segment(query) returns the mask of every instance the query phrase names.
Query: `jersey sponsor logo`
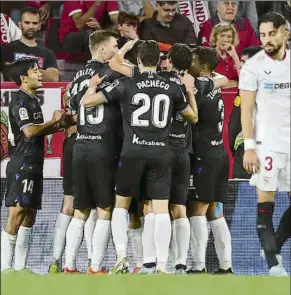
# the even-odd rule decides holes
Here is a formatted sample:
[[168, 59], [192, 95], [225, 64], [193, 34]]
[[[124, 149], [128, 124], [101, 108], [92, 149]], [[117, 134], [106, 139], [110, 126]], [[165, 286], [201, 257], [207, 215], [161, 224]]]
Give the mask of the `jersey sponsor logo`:
[[211, 142], [212, 147], [213, 146], [217, 146], [223, 144], [223, 140], [218, 141], [214, 140], [212, 141]]
[[264, 71], [265, 74], [270, 75], [271, 73], [271, 71], [266, 72], [268, 71]]
[[89, 140], [87, 139], [92, 140], [102, 140], [102, 136], [100, 135], [94, 135], [96, 136], [91, 135], [87, 135], [79, 134], [78, 132], [76, 140]]
[[290, 89], [291, 83], [289, 82], [285, 83], [264, 83], [264, 89], [270, 89], [268, 90], [279, 89]]
[[166, 146], [165, 142], [159, 142], [151, 141], [147, 141], [143, 139], [139, 140], [141, 139], [135, 134], [133, 135], [132, 144], [142, 145], [151, 146], [159, 146], [164, 147]]
[[29, 118], [27, 110], [24, 108], [20, 108], [19, 111], [20, 120], [24, 121], [22, 120], [28, 120]]

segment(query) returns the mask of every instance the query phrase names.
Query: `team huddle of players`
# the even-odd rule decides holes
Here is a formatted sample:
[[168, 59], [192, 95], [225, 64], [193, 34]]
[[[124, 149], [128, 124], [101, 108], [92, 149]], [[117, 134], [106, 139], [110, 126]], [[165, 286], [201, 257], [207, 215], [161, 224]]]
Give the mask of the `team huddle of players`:
[[[213, 72], [219, 61], [219, 57], [214, 48], [198, 47], [192, 50], [186, 45], [176, 43], [167, 54], [167, 69], [157, 70], [160, 58], [160, 52], [157, 42], [131, 40], [118, 51], [116, 35], [108, 31], [97, 31], [90, 35], [89, 46], [92, 58], [81, 71], [77, 72], [63, 99], [68, 111], [56, 111], [52, 120], [43, 123], [42, 113], [34, 95], [37, 88], [41, 87], [41, 75], [34, 60], [17, 61], [14, 65], [14, 79], [21, 87], [17, 97], [11, 101], [9, 110], [11, 128], [16, 140], [16, 146], [7, 168], [7, 182], [6, 205], [12, 208], [6, 228], [2, 233], [2, 270], [11, 269], [12, 259], [15, 255], [15, 270], [25, 269], [28, 239], [37, 209], [41, 208], [43, 152], [43, 136], [69, 127], [69, 134], [64, 144], [64, 204], [56, 222], [53, 261], [49, 269], [50, 273], [59, 272], [62, 253], [65, 247], [65, 273], [78, 273], [75, 262], [78, 250], [85, 235], [88, 252], [87, 274], [103, 274], [108, 272], [101, 265], [112, 233], [117, 258], [116, 266], [109, 272], [113, 274], [126, 273], [130, 270], [127, 256], [128, 240], [128, 213], [130, 213], [131, 241], [136, 260], [135, 274], [166, 274], [170, 245], [173, 250], [174, 273], [179, 274], [187, 273], [186, 260], [190, 241], [194, 264], [188, 273], [206, 273], [205, 260], [208, 235], [207, 221], [215, 239], [215, 247], [219, 262], [219, 269], [216, 274], [233, 274], [231, 256], [231, 235], [223, 215], [222, 205], [226, 200], [229, 166], [228, 157], [223, 145], [222, 135], [224, 112], [221, 90], [228, 82], [226, 77]], [[78, 123], [75, 127], [71, 126], [74, 120]]]

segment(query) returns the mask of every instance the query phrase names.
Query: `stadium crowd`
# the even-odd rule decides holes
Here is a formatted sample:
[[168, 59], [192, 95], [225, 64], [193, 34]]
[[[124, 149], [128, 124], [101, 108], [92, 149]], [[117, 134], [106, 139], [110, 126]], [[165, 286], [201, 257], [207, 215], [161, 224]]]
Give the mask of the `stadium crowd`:
[[[287, 17], [269, 16], [278, 30], [283, 25], [286, 35], [290, 37], [290, 20], [291, 2], [283, 1], [265, 2], [215, 1], [135, 1], [126, 0], [122, 1], [24, 1], [2, 2], [1, 25], [1, 69], [3, 81], [18, 81], [19, 87], [32, 82], [14, 77], [19, 73], [34, 71], [42, 82], [70, 81], [62, 102], [70, 111], [56, 111], [46, 133], [58, 132], [65, 127], [67, 137], [64, 143], [64, 202], [56, 222], [54, 248], [49, 273], [60, 272], [60, 260], [66, 243], [66, 273], [77, 273], [75, 262], [77, 251], [84, 236], [87, 242], [88, 258], [88, 272], [92, 274], [108, 273], [101, 267], [111, 228], [117, 256], [117, 262], [111, 273], [123, 273], [129, 271], [126, 253], [127, 239], [127, 213], [130, 212], [130, 230], [136, 266], [134, 273], [167, 273], [166, 268], [171, 237], [171, 247], [174, 252], [174, 269], [176, 274], [186, 273], [187, 252], [190, 242], [194, 264], [188, 273], [206, 273], [205, 259], [208, 236], [207, 222], [209, 222], [214, 238], [220, 268], [214, 274], [232, 274], [231, 236], [223, 214], [228, 178], [251, 178], [243, 167], [244, 141], [240, 119], [240, 109], [239, 78], [242, 65], [250, 58], [262, 51], [258, 24], [266, 23], [263, 14], [269, 11], [276, 11]], [[167, 168], [163, 161], [164, 154], [155, 155], [156, 163], [150, 161], [153, 152], [158, 154], [162, 149], [149, 148], [147, 160], [131, 163], [124, 155], [124, 147], [132, 130], [126, 128], [126, 102], [121, 100], [123, 127], [122, 133], [116, 120], [118, 111], [110, 109], [117, 97], [135, 97], [133, 81], [142, 89], [147, 88], [148, 79], [155, 79], [163, 90], [159, 89], [159, 93], [144, 93], [136, 98], [135, 106], [142, 102], [145, 109], [149, 110], [147, 97], [151, 95], [163, 103], [164, 110], [156, 115], [153, 107], [153, 125], [161, 129], [169, 125], [164, 113], [169, 109], [166, 98], [168, 94], [175, 103], [174, 109], [178, 114], [171, 124], [183, 124], [182, 133], [171, 131], [174, 158], [171, 162], [174, 167], [183, 167], [182, 174], [172, 168], [172, 183], [166, 178]], [[29, 236], [36, 215], [27, 212], [21, 221], [10, 223], [2, 233], [4, 237], [3, 247], [6, 257], [0, 266], [5, 270], [10, 269], [13, 255], [9, 242], [15, 244], [15, 270], [25, 269], [27, 253]], [[107, 115], [113, 120], [108, 122], [104, 119], [103, 134], [119, 131], [114, 140], [120, 143], [112, 145], [111, 139], [96, 153], [81, 140], [95, 140], [94, 126]], [[111, 214], [113, 202], [110, 197], [112, 166], [117, 164], [104, 159], [104, 154], [120, 154], [124, 135], [124, 140], [117, 178], [115, 208]], [[290, 234], [290, 207], [276, 236], [276, 256]], [[282, 263], [270, 254], [262, 241], [272, 275], [284, 275], [284, 269], [273, 269]], [[135, 134], [131, 142], [146, 146], [163, 145], [163, 140], [145, 141]], [[134, 185], [132, 171], [136, 171], [138, 177], [147, 179], [147, 184], [141, 183], [138, 189], [124, 189]], [[29, 137], [38, 135], [41, 131], [28, 135], [24, 129], [31, 124], [43, 123], [38, 120], [25, 124], [15, 121], [12, 130], [17, 126]], [[147, 126], [147, 120], [141, 120], [137, 109], [132, 117], [132, 126]], [[12, 185], [7, 179], [6, 206], [12, 206], [16, 200], [9, 198]], [[220, 151], [207, 156], [205, 161], [203, 151], [210, 146], [221, 147]], [[20, 114], [20, 121], [28, 120], [29, 115], [12, 105]], [[76, 153], [88, 154], [88, 158], [77, 159]], [[86, 108], [97, 108], [97, 114], [88, 113]], [[89, 172], [90, 176], [80, 181], [80, 175]], [[168, 190], [170, 197], [169, 209], [165, 195]], [[24, 58], [32, 58], [22, 67], [21, 62]], [[200, 172], [191, 171], [193, 166], [200, 167]], [[30, 183], [26, 183], [26, 191], [32, 190]], [[158, 199], [150, 200], [147, 195], [155, 195]], [[109, 167], [100, 173], [97, 167]], [[33, 209], [39, 209], [41, 204], [35, 203]], [[18, 202], [22, 207], [24, 201], [18, 198]], [[172, 215], [172, 229], [168, 212]], [[158, 68], [161, 78], [154, 73]], [[288, 47], [287, 36], [283, 46]], [[135, 153], [134, 147], [126, 152]], [[142, 173], [143, 169], [148, 170], [148, 175]], [[209, 169], [206, 180], [203, 175]], [[212, 98], [205, 102], [202, 97]], [[135, 201], [142, 196], [143, 202]], [[144, 195], [145, 185], [149, 191]], [[71, 117], [77, 123], [72, 125]], [[189, 204], [186, 211], [187, 197]], [[12, 76], [11, 69], [16, 70]]]

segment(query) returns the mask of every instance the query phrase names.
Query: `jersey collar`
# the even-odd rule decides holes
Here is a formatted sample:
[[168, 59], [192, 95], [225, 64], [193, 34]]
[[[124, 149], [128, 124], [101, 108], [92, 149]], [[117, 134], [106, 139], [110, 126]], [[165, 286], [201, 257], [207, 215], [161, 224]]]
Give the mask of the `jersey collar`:
[[[277, 60], [275, 58], [265, 51], [265, 54], [269, 57], [274, 60]], [[287, 50], [285, 49], [284, 55], [281, 61], [285, 60], [285, 59], [287, 55]]]

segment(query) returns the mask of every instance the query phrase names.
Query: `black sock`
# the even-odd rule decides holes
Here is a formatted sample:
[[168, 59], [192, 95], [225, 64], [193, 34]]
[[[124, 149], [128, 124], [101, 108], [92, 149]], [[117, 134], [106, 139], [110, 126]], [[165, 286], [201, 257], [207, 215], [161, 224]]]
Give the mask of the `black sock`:
[[257, 228], [259, 238], [263, 249], [264, 249], [269, 268], [278, 265], [278, 262], [276, 257], [277, 251], [275, 235], [273, 225], [272, 218], [274, 210], [274, 203], [272, 202], [267, 202], [263, 203], [259, 203], [258, 205]]
[[287, 241], [291, 234], [290, 221], [291, 223], [290, 217], [290, 213], [291, 207], [289, 207], [285, 212], [282, 217], [280, 223], [279, 227], [275, 235], [277, 248], [278, 252], [277, 254], [279, 254], [283, 245]]

